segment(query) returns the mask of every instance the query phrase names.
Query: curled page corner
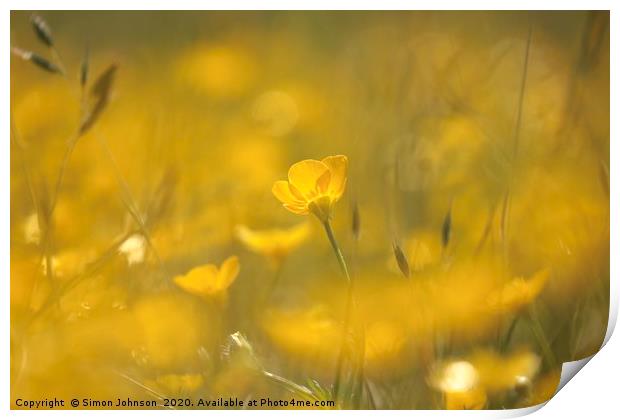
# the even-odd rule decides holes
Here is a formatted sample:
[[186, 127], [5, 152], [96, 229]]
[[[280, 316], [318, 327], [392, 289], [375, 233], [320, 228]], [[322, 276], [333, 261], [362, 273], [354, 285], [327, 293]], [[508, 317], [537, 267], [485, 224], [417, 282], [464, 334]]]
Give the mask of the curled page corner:
[[563, 363], [561, 373], [560, 380], [557, 388], [554, 394], [555, 396], [581, 369], [595, 356], [592, 355], [585, 358], [578, 360]]
[[[560, 380], [556, 389], [552, 397], [548, 400], [540, 404], [528, 407], [506, 410], [501, 413], [500, 418], [515, 418], [525, 416], [533, 413], [543, 408], [576, 374], [595, 356], [593, 355], [582, 359], [563, 363], [561, 371]], [[607, 330], [613, 330], [613, 326]]]
[[[554, 396], [558, 394], [565, 385], [599, 352], [595, 353], [582, 359], [562, 363], [560, 379], [556, 390], [550, 399], [538, 405], [524, 408], [509, 410], [504, 418], [511, 418], [524, 416], [536, 412], [547, 404]], [[612, 298], [618, 295], [615, 286], [612, 281], [610, 293], [612, 297], [610, 304], [608, 324], [606, 334], [603, 342], [599, 351], [606, 345], [615, 329], [618, 313], [618, 308], [617, 299]]]
[[605, 346], [611, 337], [615, 329], [616, 323], [618, 316], [618, 291], [617, 287], [616, 282], [610, 281], [610, 298], [609, 315], [607, 328], [604, 340], [601, 348]]
[[533, 413], [539, 410], [546, 405], [548, 401], [544, 402], [533, 406], [506, 410], [502, 411], [500, 418], [514, 418], [523, 417]]

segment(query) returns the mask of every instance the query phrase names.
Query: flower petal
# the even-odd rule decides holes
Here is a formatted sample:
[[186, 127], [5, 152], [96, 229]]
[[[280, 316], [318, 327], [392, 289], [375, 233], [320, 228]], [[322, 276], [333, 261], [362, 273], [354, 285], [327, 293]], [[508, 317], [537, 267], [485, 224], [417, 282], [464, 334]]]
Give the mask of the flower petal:
[[315, 188], [316, 192], [320, 194], [324, 194], [327, 193], [330, 185], [331, 177], [331, 173], [328, 171], [319, 177], [319, 178], [316, 183], [316, 187]]
[[231, 256], [224, 261], [221, 266], [218, 275], [218, 279], [217, 284], [219, 292], [227, 289], [230, 284], [235, 280], [238, 274], [240, 269], [239, 260], [237, 256]]
[[292, 191], [290, 187], [289, 182], [285, 181], [278, 181], [274, 183], [272, 188], [272, 192], [276, 198], [284, 204], [293, 204], [297, 205], [304, 204], [295, 195]]
[[306, 215], [309, 214], [309, 210], [307, 206], [305, 205], [294, 205], [284, 204], [284, 207], [288, 210], [296, 214], [302, 215]]
[[310, 199], [316, 195], [317, 182], [329, 169], [323, 162], [315, 160], [309, 159], [295, 163], [291, 166], [288, 173], [288, 177], [290, 184], [297, 188], [302, 195], [307, 199]]
[[345, 189], [347, 178], [348, 158], [344, 155], [337, 155], [335, 156], [329, 156], [323, 159], [322, 161], [329, 169], [331, 176], [328, 192], [336, 201], [342, 195]]
[[192, 269], [187, 274], [174, 277], [174, 282], [181, 288], [187, 292], [200, 296], [205, 297], [213, 293], [218, 273], [216, 266], [212, 264], [207, 264]]
[[[310, 227], [307, 221], [286, 229], [279, 229], [279, 228], [263, 230], [255, 230], [243, 225], [237, 225], [235, 228], [235, 235], [239, 241], [252, 251], [270, 257], [279, 258], [288, 254], [301, 244], [307, 238], [310, 233]], [[303, 209], [295, 209], [301, 211]]]
[[243, 243], [248, 248], [255, 252], [262, 252], [266, 248], [267, 240], [264, 238], [267, 236], [251, 229], [244, 225], [240, 225], [235, 228], [235, 234], [239, 241]]
[[305, 203], [308, 201], [307, 200], [299, 190], [293, 185], [289, 183], [289, 189], [292, 194], [299, 202], [300, 203]]

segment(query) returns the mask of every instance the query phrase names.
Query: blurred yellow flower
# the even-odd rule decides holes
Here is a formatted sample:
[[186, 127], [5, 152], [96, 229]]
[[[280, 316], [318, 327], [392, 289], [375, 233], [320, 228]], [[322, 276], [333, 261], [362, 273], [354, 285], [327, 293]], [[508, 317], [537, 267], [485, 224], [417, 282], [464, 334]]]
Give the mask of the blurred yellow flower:
[[384, 377], [387, 374], [403, 368], [402, 354], [407, 338], [405, 328], [393, 322], [377, 321], [367, 326], [365, 332], [364, 358], [366, 371], [369, 374], [379, 375]]
[[231, 256], [223, 262], [219, 269], [213, 264], [208, 264], [193, 268], [187, 274], [174, 277], [175, 283], [184, 290], [192, 294], [205, 298], [212, 296], [216, 296], [226, 291], [236, 278], [239, 272], [239, 261], [237, 256]]
[[458, 360], [443, 364], [434, 370], [431, 374], [429, 381], [434, 388], [442, 392], [444, 396], [446, 409], [483, 409], [487, 400], [485, 391], [480, 385], [480, 377], [478, 371], [470, 362], [462, 360]]
[[500, 290], [491, 294], [488, 299], [488, 303], [492, 311], [502, 312], [503, 313], [508, 312], [509, 313], [518, 311], [536, 299], [543, 289], [547, 282], [550, 273], [548, 269], [537, 271], [530, 279], [525, 279], [521, 277], [516, 278], [503, 286]]
[[237, 226], [235, 232], [237, 238], [241, 242], [249, 249], [254, 252], [265, 256], [277, 265], [291, 252], [305, 241], [308, 237], [310, 233], [310, 226], [306, 223], [301, 223], [290, 228], [285, 229], [254, 230], [244, 225]]
[[499, 354], [491, 350], [478, 350], [466, 359], [476, 367], [479, 374], [480, 380], [480, 384], [485, 388], [488, 393], [507, 391], [513, 389], [518, 385], [524, 382], [528, 383], [534, 379], [540, 367], [541, 360], [539, 356], [529, 351], [524, 350], [520, 350], [508, 355]]
[[345, 155], [327, 156], [321, 161], [309, 159], [298, 162], [291, 166], [288, 173], [288, 181], [277, 181], [273, 186], [272, 191], [276, 198], [282, 202], [285, 208], [294, 213], [302, 215], [313, 213], [324, 223], [329, 220], [333, 204], [339, 200], [346, 188], [348, 159]]
[[515, 192], [511, 222], [520, 229], [514, 229], [510, 247], [511, 266], [518, 272], [531, 272], [541, 267], [549, 267], [554, 274], [549, 279], [544, 295], [547, 301], [570, 307], [586, 290], [595, 288], [599, 278], [608, 277], [608, 269], [600, 270], [609, 265], [609, 200], [602, 191], [600, 177], [595, 176], [595, 168], [589, 168], [591, 176], [583, 176], [583, 172], [577, 171], [568, 164], [553, 163], [542, 167], [536, 167], [524, 174], [519, 190]]
[[189, 48], [180, 55], [176, 64], [176, 75], [179, 80], [200, 91], [218, 98], [233, 98], [244, 94], [254, 82], [256, 70], [256, 66], [251, 56], [245, 49], [232, 45], [212, 45], [201, 43]]
[[481, 409], [485, 407], [488, 396], [497, 393], [513, 390], [524, 383], [530, 383], [538, 372], [540, 365], [540, 357], [529, 351], [521, 350], [509, 355], [502, 355], [490, 350], [483, 349], [474, 351], [471, 355], [461, 360], [442, 362], [431, 371], [429, 382], [432, 387], [443, 393], [445, 400], [445, 409]]

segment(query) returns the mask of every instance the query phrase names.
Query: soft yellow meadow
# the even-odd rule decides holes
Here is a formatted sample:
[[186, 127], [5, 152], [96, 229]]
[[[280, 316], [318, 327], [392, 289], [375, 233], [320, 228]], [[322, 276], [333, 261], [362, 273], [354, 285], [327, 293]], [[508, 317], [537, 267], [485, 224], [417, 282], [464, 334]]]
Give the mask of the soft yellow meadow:
[[537, 405], [554, 396], [562, 362], [593, 355], [600, 347], [607, 327], [609, 308], [609, 170], [609, 12], [221, 12], [28, 12], [11, 12], [11, 263], [11, 400], [55, 398], [155, 400], [159, 409], [211, 408], [164, 405], [167, 399], [308, 401], [314, 409], [504, 409]]

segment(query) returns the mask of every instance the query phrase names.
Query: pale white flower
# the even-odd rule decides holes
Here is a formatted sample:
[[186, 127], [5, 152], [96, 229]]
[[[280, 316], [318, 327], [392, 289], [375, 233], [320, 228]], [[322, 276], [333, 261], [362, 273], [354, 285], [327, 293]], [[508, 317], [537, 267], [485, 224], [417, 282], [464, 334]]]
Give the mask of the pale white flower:
[[124, 254], [127, 259], [128, 265], [138, 264], [144, 261], [145, 254], [146, 248], [146, 243], [145, 239], [142, 235], [138, 234], [134, 234], [122, 243], [118, 249], [121, 254]]
[[479, 379], [479, 375], [475, 367], [470, 363], [466, 361], [455, 361], [444, 364], [436, 371], [431, 381], [434, 387], [446, 393], [461, 392], [465, 392], [474, 388], [478, 383]]

